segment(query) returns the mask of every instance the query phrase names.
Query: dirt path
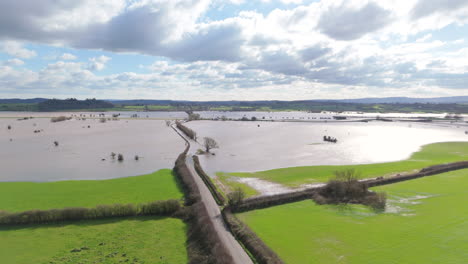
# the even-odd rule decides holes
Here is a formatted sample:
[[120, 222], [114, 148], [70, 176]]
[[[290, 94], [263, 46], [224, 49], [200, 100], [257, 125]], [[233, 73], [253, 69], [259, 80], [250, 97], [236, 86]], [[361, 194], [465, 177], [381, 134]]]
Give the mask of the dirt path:
[[193, 161], [192, 157], [200, 146], [198, 143], [185, 137], [180, 131], [178, 131], [181, 136], [188, 140], [190, 147], [186, 160], [186, 164], [188, 167], [200, 191], [201, 195], [201, 200], [204, 205], [207, 209], [211, 220], [221, 240], [229, 251], [234, 260], [235, 264], [253, 264], [253, 262], [228, 229], [222, 217], [220, 209], [217, 204], [211, 193], [201, 178], [196, 172]]

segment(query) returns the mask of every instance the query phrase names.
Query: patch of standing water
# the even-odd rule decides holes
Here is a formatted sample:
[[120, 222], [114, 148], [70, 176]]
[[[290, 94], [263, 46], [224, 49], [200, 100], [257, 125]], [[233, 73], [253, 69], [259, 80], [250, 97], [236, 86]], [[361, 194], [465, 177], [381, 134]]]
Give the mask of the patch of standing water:
[[271, 182], [256, 178], [246, 178], [232, 177], [230, 180], [245, 184], [254, 189], [262, 195], [266, 195], [265, 196], [278, 194], [291, 192], [293, 190], [280, 184]]
[[414, 210], [410, 209], [408, 206], [420, 204], [423, 203], [420, 201], [434, 196], [432, 195], [414, 195], [416, 196], [407, 197], [403, 197], [393, 196], [392, 199], [388, 199], [387, 202], [386, 206], [385, 213], [398, 214], [399, 214], [403, 216], [414, 216]]

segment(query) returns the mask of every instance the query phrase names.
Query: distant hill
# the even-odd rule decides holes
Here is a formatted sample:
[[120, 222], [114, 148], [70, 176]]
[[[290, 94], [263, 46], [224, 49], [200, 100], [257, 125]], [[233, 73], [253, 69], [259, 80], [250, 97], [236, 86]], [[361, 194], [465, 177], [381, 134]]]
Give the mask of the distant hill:
[[[313, 102], [326, 102], [333, 103], [331, 102], [350, 103], [373, 104], [402, 104], [425, 103], [443, 104], [454, 103], [468, 103], [468, 96], [455, 96], [451, 97], [420, 98], [402, 97], [371, 98], [345, 99], [323, 99], [301, 100], [291, 101], [269, 100], [245, 101], [198, 101], [176, 100], [136, 99], [127, 100], [115, 99], [111, 99], [99, 100], [109, 102], [113, 104], [130, 105], [168, 105], [181, 104], [204, 105], [221, 105], [230, 106], [246, 104], [251, 104], [264, 105], [274, 103], [290, 103], [294, 102], [298, 103]], [[0, 99], [0, 104], [38, 103], [40, 103], [50, 99], [43, 98], [21, 99], [13, 98], [11, 99]]]
[[274, 103], [291, 103], [322, 102], [326, 102], [333, 103], [331, 102], [350, 103], [373, 104], [402, 104], [425, 103], [443, 104], [452, 103], [468, 103], [468, 96], [454, 96], [452, 97], [419, 98], [401, 97], [373, 98], [345, 99], [323, 99], [301, 100], [290, 101], [270, 100], [244, 101], [195, 101], [173, 100], [153, 100], [143, 99], [121, 100], [105, 100], [115, 104], [132, 105], [148, 105], [155, 104], [160, 105], [167, 104], [165, 105], [181, 104], [204, 105], [221, 105], [230, 106], [246, 104], [264, 105]]
[[23, 99], [13, 98], [11, 99], [0, 99], [0, 104], [29, 104], [38, 103], [49, 100], [45, 98], [41, 98]]
[[81, 109], [97, 109], [112, 108], [115, 106], [111, 103], [106, 101], [93, 99], [79, 100], [73, 98], [69, 99], [63, 100], [56, 99], [52, 99], [48, 100], [38, 103], [38, 111], [57, 111]]
[[456, 96], [452, 97], [448, 97], [426, 98], [419, 98], [399, 97], [377, 98], [367, 98], [355, 99], [335, 100], [337, 101], [351, 103], [363, 103], [367, 104], [384, 103], [402, 103], [406, 104], [419, 103], [435, 103], [439, 104], [454, 103], [468, 103], [468, 96]]

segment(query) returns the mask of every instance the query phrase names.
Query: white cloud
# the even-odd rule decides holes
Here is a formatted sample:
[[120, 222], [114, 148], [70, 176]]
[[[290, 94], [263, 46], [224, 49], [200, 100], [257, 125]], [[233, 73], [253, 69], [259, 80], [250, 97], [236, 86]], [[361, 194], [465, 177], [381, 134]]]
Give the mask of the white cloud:
[[24, 61], [20, 60], [21, 59], [13, 58], [15, 59], [10, 59], [3, 62], [1, 64], [5, 66], [20, 66], [24, 64]]
[[[295, 4], [281, 9], [277, 8], [266, 14], [251, 10], [233, 14], [223, 19], [214, 20], [207, 15], [210, 8], [224, 6], [219, 0], [197, 0], [71, 1], [44, 0], [39, 4], [24, 0], [5, 0], [0, 3], [0, 39], [16, 39], [75, 48], [148, 54], [161, 57], [167, 60], [153, 64], [149, 75], [129, 72], [97, 77], [94, 73], [108, 67], [109, 57], [103, 56], [92, 58], [86, 63], [63, 61], [76, 59], [75, 55], [65, 53], [55, 58], [62, 60], [36, 73], [27, 73], [32, 81], [26, 85], [24, 81], [18, 80], [18, 86], [32, 89], [33, 85], [46, 88], [47, 77], [58, 87], [72, 87], [89, 91], [93, 88], [109, 91], [130, 89], [145, 94], [164, 93], [168, 96], [179, 95], [194, 95], [190, 91], [213, 91], [213, 96], [234, 91], [259, 91], [272, 98], [283, 88], [283, 95], [296, 92], [303, 95], [318, 96], [323, 93], [346, 96], [352, 93], [394, 94], [415, 87], [431, 91], [438, 87], [441, 94], [468, 92], [463, 83], [468, 66], [463, 52], [457, 53], [452, 49], [463, 46], [463, 36], [455, 36], [459, 41], [442, 41], [434, 31], [455, 25], [461, 27], [468, 24], [464, 2], [451, 0], [446, 7], [435, 9], [422, 0], [394, 0], [390, 1], [360, 0], [319, 1], [306, 4], [299, 0], [276, 0], [269, 3]], [[36, 55], [34, 51], [26, 49], [18, 42], [7, 41], [11, 46], [2, 45], [2, 50], [17, 58], [29, 58]], [[246, 1], [230, 0], [239, 10]], [[3, 82], [12, 84], [15, 69], [9, 69], [10, 79]], [[443, 5], [441, 1], [427, 1], [437, 6]], [[14, 7], [18, 11], [13, 15], [7, 13]]]
[[74, 55], [69, 53], [65, 53], [63, 54], [62, 55], [58, 57], [58, 59], [63, 60], [74, 60], [78, 58]]
[[104, 69], [106, 65], [106, 63], [112, 58], [102, 55], [100, 56], [89, 59], [88, 70], [95, 71], [100, 71]]
[[0, 41], [0, 52], [3, 52], [14, 57], [16, 57], [24, 59], [28, 59], [36, 56], [37, 55], [35, 51], [24, 48], [22, 43], [21, 43], [14, 41], [4, 41], [2, 44]]

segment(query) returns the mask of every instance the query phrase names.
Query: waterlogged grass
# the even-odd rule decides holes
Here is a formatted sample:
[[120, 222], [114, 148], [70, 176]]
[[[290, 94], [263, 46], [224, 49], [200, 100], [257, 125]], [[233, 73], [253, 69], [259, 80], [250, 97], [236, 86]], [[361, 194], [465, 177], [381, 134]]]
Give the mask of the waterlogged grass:
[[[325, 182], [332, 177], [335, 171], [350, 169], [354, 169], [361, 173], [361, 178], [369, 178], [418, 170], [424, 167], [439, 164], [459, 161], [468, 160], [468, 142], [449, 142], [447, 143], [437, 143], [426, 145], [419, 151], [414, 153], [409, 159], [402, 161], [383, 163], [356, 165], [332, 166], [311, 166], [286, 168], [250, 173], [228, 173], [227, 175], [238, 177], [254, 177], [282, 184], [291, 187], [297, 187], [303, 184]], [[230, 185], [231, 181], [225, 180], [224, 183]]]
[[260, 194], [255, 189], [245, 184], [236, 181], [226, 173], [217, 173], [217, 177], [220, 182], [225, 186], [227, 186], [230, 190], [228, 191], [232, 191], [237, 188], [241, 188], [244, 192], [247, 197], [249, 197], [254, 196]]
[[[187, 254], [185, 246], [186, 230], [185, 224], [180, 219], [168, 218], [140, 217], [114, 220], [97, 220], [63, 224], [24, 226], [0, 227], [0, 254], [2, 263], [28, 264], [33, 263], [160, 263], [187, 263]], [[79, 249], [79, 252], [70, 252], [75, 249]]]
[[157, 200], [176, 199], [182, 198], [183, 194], [177, 185], [176, 180], [170, 169], [164, 169], [153, 173], [145, 175], [107, 180], [60, 181], [58, 182], [4, 182], [0, 183], [0, 210], [15, 212], [36, 209], [46, 209], [70, 207], [93, 207], [99, 204], [130, 203], [137, 203], [148, 202]]
[[389, 199], [388, 212], [377, 214], [363, 206], [355, 205], [349, 206], [317, 205], [310, 200], [242, 213], [237, 216], [250, 226], [260, 237], [269, 246], [287, 263], [346, 263], [350, 264], [373, 263], [391, 264], [404, 263], [437, 263], [454, 264], [465, 263], [468, 258], [468, 208], [465, 203], [468, 199], [468, 169], [466, 169], [375, 188], [376, 191], [386, 191]]

